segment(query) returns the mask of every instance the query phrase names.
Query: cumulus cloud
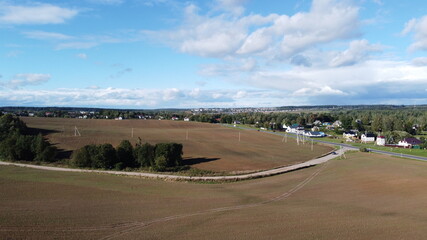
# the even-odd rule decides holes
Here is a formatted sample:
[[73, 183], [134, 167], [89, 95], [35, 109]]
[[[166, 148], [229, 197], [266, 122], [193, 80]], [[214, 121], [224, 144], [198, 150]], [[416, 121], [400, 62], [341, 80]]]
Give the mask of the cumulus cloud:
[[413, 36], [414, 42], [410, 45], [408, 49], [411, 51], [422, 50], [427, 50], [427, 16], [424, 16], [418, 19], [412, 19], [406, 23], [404, 28], [402, 32], [403, 35], [407, 35], [411, 33], [413, 34]]
[[[225, 58], [230, 56], [237, 57], [241, 55], [257, 54], [279, 59], [288, 58], [305, 50], [321, 44], [328, 43], [338, 40], [351, 38], [359, 35], [358, 8], [346, 2], [331, 0], [314, 0], [310, 11], [297, 13], [293, 16], [274, 14], [264, 16], [259, 14], [239, 15], [219, 14], [215, 15], [209, 14], [203, 15], [199, 14], [198, 7], [192, 4], [186, 7], [184, 23], [175, 30], [155, 31], [146, 31], [143, 33], [150, 37], [162, 41], [184, 53], [207, 57]], [[235, 0], [217, 0], [218, 5], [222, 8], [240, 8], [243, 1]]]
[[[397, 61], [368, 60], [359, 64], [348, 66], [344, 68], [304, 68], [296, 67], [286, 71], [260, 71], [253, 75], [249, 80], [249, 84], [255, 87], [267, 89], [276, 89], [294, 93], [311, 93], [316, 94], [316, 92], [310, 92], [307, 90], [296, 92], [301, 89], [323, 89], [323, 93], [328, 93], [326, 86], [328, 86], [332, 89], [338, 90], [351, 95], [361, 95], [371, 89], [378, 91], [386, 86], [399, 86], [391, 92], [390, 88], [384, 89], [383, 93], [391, 94], [388, 97], [393, 98], [393, 91], [402, 91], [405, 89], [410, 92], [427, 87], [427, 66], [415, 66], [409, 63]], [[329, 91], [329, 95], [334, 95], [334, 91]], [[402, 86], [408, 86], [403, 89]]]
[[63, 23], [77, 15], [78, 11], [74, 9], [63, 8], [61, 7], [49, 4], [16, 5], [2, 4], [0, 2], [0, 23], [7, 24], [58, 24]]
[[342, 52], [341, 52], [334, 57], [331, 62], [330, 65], [334, 67], [354, 65], [355, 64], [366, 59], [369, 55], [369, 53], [373, 52], [377, 52], [382, 50], [382, 46], [377, 44], [371, 44], [366, 40], [355, 40], [351, 42], [350, 41], [349, 47], [348, 49]]
[[412, 60], [412, 64], [415, 66], [427, 66], [427, 57], [418, 57], [420, 58], [416, 58]]
[[218, 9], [219, 10], [226, 10], [224, 11], [230, 12], [236, 15], [241, 15], [244, 11], [245, 9], [243, 5], [248, 1], [246, 0], [215, 0], [214, 3], [214, 8]]
[[27, 73], [23, 73], [21, 74], [17, 74], [9, 81], [5, 83], [2, 83], [1, 85], [8, 88], [17, 88], [26, 86], [31, 85], [39, 85], [50, 80], [52, 75], [48, 74]]
[[316, 88], [303, 88], [299, 89], [292, 94], [295, 96], [312, 96], [310, 97], [321, 95], [330, 95], [328, 96], [335, 95], [348, 95], [348, 94], [340, 90], [331, 88], [332, 87], [326, 86], [322, 86], [324, 87]]

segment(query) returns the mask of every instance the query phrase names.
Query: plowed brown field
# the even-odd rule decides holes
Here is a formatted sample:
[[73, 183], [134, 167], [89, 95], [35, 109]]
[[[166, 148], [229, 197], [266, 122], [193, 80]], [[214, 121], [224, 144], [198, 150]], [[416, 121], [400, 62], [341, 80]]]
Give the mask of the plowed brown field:
[[[333, 150], [328, 146], [314, 144], [313, 151], [310, 144], [298, 145], [294, 139], [289, 138], [284, 142], [282, 137], [251, 130], [238, 130], [214, 124], [191, 122], [159, 120], [123, 120], [119, 121], [113, 120], [85, 119], [41, 118], [23, 118], [29, 127], [47, 130], [47, 136], [52, 143], [65, 150], [74, 150], [88, 144], [112, 143], [115, 147], [122, 139], [127, 139], [135, 143], [140, 137], [143, 142], [148, 142], [153, 144], [161, 142], [175, 142], [182, 143], [184, 147], [184, 162], [200, 169], [216, 171], [237, 172], [265, 170], [271, 168], [290, 165], [306, 161]], [[75, 128], [76, 126], [81, 136], [75, 136]]]
[[0, 165], [0, 239], [209, 239], [375, 239], [379, 240], [400, 239], [424, 239], [427, 235], [427, 190], [427, 163], [396, 158], [382, 155], [365, 153], [352, 153], [342, 160], [332, 160], [325, 164], [271, 177], [225, 184], [202, 184], [179, 182], [168, 182], [156, 180], [86, 173], [57, 172]]

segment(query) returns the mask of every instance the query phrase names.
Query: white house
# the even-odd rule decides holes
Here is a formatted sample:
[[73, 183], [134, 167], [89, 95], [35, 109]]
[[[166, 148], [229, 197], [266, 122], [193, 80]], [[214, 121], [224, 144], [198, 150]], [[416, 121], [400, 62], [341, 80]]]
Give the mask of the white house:
[[342, 122], [338, 120], [336, 121], [332, 124], [332, 126], [337, 128], [342, 126]]
[[316, 131], [306, 131], [304, 134], [304, 135], [312, 138], [316, 138], [325, 137], [326, 135], [325, 133]]
[[322, 122], [319, 120], [317, 120], [313, 122], [313, 125], [318, 126], [322, 125]]
[[304, 132], [304, 127], [298, 124], [294, 124], [290, 126], [286, 129], [286, 132], [299, 134], [303, 134]]
[[376, 145], [383, 146], [385, 146], [386, 142], [386, 140], [384, 136], [378, 136], [376, 141]]
[[371, 133], [366, 133], [368, 134], [362, 134], [361, 137], [361, 141], [364, 143], [371, 142], [375, 142], [375, 135]]
[[346, 131], [343, 133], [343, 137], [348, 139], [352, 139], [356, 137], [357, 137], [357, 133], [353, 131]]
[[170, 119], [174, 120], [172, 121], [179, 120], [179, 117], [174, 116]]
[[405, 138], [397, 143], [399, 144], [397, 145], [410, 148], [415, 145], [418, 145], [422, 143], [419, 139], [415, 138]]
[[186, 117], [185, 116], [184, 121], [190, 121], [190, 118]]

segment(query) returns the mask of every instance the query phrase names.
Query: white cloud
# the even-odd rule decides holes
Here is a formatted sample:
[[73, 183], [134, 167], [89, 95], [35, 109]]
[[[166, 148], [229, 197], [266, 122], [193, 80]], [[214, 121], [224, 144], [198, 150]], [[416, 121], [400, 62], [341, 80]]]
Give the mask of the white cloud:
[[23, 34], [28, 38], [44, 40], [63, 40], [72, 39], [73, 37], [71, 36], [59, 33], [52, 32], [38, 31], [32, 31], [28, 32], [24, 32]]
[[218, 9], [219, 10], [224, 10], [228, 12], [230, 12], [236, 15], [240, 15], [244, 12], [245, 8], [242, 6], [248, 1], [246, 0], [215, 0], [214, 4], [214, 8]]
[[413, 43], [409, 46], [409, 50], [411, 51], [422, 50], [427, 50], [427, 16], [424, 16], [419, 19], [412, 19], [406, 23], [404, 28], [402, 32], [403, 36], [408, 34], [413, 33], [414, 43]]
[[233, 74], [245, 72], [251, 72], [257, 69], [257, 63], [255, 59], [251, 58], [249, 59], [245, 59], [229, 61], [225, 62], [226, 63], [214, 64], [204, 65], [199, 72], [199, 74], [206, 76], [229, 76]]
[[[0, 91], [0, 101], [4, 104], [14, 106], [18, 105], [37, 106], [74, 106], [121, 107], [146, 107], [150, 108], [169, 107], [180, 107], [184, 108], [203, 107], [263, 106], [274, 101], [277, 106], [283, 100], [283, 96], [279, 93], [274, 91], [255, 91], [233, 90], [202, 90], [198, 89], [188, 90], [183, 90], [175, 88], [167, 89], [139, 89], [107, 88], [91, 87], [82, 89], [67, 89], [45, 90], [33, 91], [22, 89], [17, 89], [4, 91]], [[288, 99], [293, 103], [294, 100]]]
[[351, 42], [350, 41], [349, 47], [348, 49], [336, 55], [332, 60], [330, 64], [331, 66], [335, 67], [352, 65], [364, 60], [369, 56], [369, 53], [374, 52], [380, 51], [382, 50], [382, 46], [377, 44], [371, 44], [366, 40], [355, 40]]
[[348, 94], [340, 90], [331, 88], [332, 87], [326, 86], [322, 86], [324, 87], [316, 88], [303, 88], [299, 89], [292, 94], [295, 96], [312, 96], [310, 97], [321, 95], [329, 95], [327, 96], [336, 95], [348, 95]]
[[2, 83], [1, 85], [8, 88], [15, 88], [22, 87], [30, 85], [39, 85], [50, 80], [52, 75], [48, 74], [27, 73], [23, 73], [21, 74], [17, 74], [9, 81], [5, 83]]
[[412, 64], [415, 66], [427, 66], [427, 57], [418, 57], [420, 58], [416, 58], [412, 60]]
[[61, 43], [56, 46], [56, 50], [71, 49], [87, 49], [92, 48], [99, 45], [99, 43], [95, 42], [82, 42], [78, 41], [80, 42], [67, 42]]
[[16, 5], [0, 4], [0, 23], [9, 24], [58, 24], [63, 23], [67, 20], [72, 18], [78, 14], [78, 10], [64, 8], [49, 4], [36, 4], [24, 6], [22, 5]]
[[83, 53], [80, 53], [75, 56], [81, 59], [87, 59], [87, 54]]
[[[332, 0], [314, 0], [310, 12], [299, 12], [292, 16], [273, 14], [265, 16], [254, 14], [243, 16], [230, 15], [225, 13], [214, 15], [210, 14], [200, 15], [196, 5], [188, 5], [185, 10], [185, 22], [175, 30], [165, 31], [144, 31], [145, 34], [155, 39], [162, 41], [184, 53], [208, 57], [224, 58], [232, 56], [236, 57], [249, 54], [259, 54], [268, 58], [274, 58], [278, 59], [287, 58], [313, 47], [338, 40], [351, 38], [359, 35], [358, 8], [345, 2]], [[242, 1], [234, 0], [223, 1], [217, 3], [223, 10], [225, 5], [232, 8], [241, 6]]]
[[[289, 92], [295, 92], [301, 89], [323, 89], [323, 93], [327, 93], [329, 89], [323, 87], [329, 86], [333, 89], [338, 90], [353, 95], [360, 95], [371, 89], [379, 92], [381, 88], [387, 86], [406, 86], [411, 89], [409, 93], [420, 89], [427, 85], [427, 66], [421, 67], [414, 66], [410, 63], [394, 61], [366, 60], [368, 61], [353, 65], [339, 68], [321, 67], [317, 68], [295, 67], [286, 71], [270, 71], [272, 70], [259, 71], [250, 78], [248, 83], [255, 87], [266, 89], [274, 89]], [[383, 90], [383, 94], [392, 94], [387, 90]], [[310, 93], [306, 90], [301, 90], [300, 93]]]

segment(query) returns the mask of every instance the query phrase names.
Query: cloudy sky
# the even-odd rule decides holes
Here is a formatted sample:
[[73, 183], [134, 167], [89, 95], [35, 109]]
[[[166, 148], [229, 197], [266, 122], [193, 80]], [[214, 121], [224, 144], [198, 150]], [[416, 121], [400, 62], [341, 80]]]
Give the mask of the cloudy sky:
[[78, 0], [74, 1], [42, 0], [0, 0], [0, 106], [79, 106], [125, 108], [166, 108], [272, 106], [337, 104], [427, 104], [427, 3], [423, 0], [290, 0], [282, 1], [242, 0], [211, 0], [189, 1], [167, 0]]

